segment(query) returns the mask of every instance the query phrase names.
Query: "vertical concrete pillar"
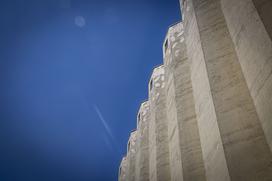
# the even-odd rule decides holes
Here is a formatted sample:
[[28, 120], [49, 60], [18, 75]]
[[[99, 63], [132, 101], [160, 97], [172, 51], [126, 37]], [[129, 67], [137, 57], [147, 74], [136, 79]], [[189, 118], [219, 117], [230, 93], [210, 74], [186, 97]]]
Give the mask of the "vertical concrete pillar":
[[191, 73], [187, 57], [186, 46], [184, 36], [184, 30], [183, 23], [179, 23], [170, 27], [164, 44], [164, 59], [166, 82], [166, 90], [167, 110], [169, 137], [169, 145], [170, 159], [171, 175], [172, 181], [205, 181], [206, 179], [200, 142], [199, 131], [196, 117], [191, 80]]
[[181, 2], [183, 9], [185, 24], [187, 51], [191, 66], [191, 76], [194, 94], [196, 112], [199, 126], [201, 143], [203, 154], [204, 163], [206, 171], [207, 180], [212, 181], [239, 181], [243, 180], [250, 181], [262, 181], [272, 179], [271, 160], [271, 154], [258, 118], [255, 108], [242, 72], [222, 10], [220, 0], [187, 0]]
[[128, 143], [127, 159], [128, 165], [128, 175], [127, 180], [130, 181], [135, 181], [135, 169], [136, 163], [135, 159], [136, 155], [136, 142], [137, 138], [136, 140], [137, 131], [132, 131]]
[[271, 94], [272, 92], [272, 42], [268, 35], [270, 31], [270, 38], [272, 34], [272, 0], [221, 0], [221, 5], [232, 40], [246, 81], [255, 105], [259, 117], [269, 145], [272, 151], [272, 98]]
[[119, 173], [118, 180], [121, 181], [127, 181], [128, 179], [128, 169], [127, 169], [128, 167], [127, 162], [127, 158], [125, 157], [123, 157], [121, 163], [120, 162]]
[[[171, 45], [173, 31], [173, 27], [170, 27], [166, 36], [163, 46], [164, 63], [165, 71], [165, 79], [166, 89], [165, 87], [166, 95], [166, 108], [168, 124], [169, 151], [171, 178], [172, 181], [183, 181], [183, 169], [181, 151], [181, 143], [180, 136], [181, 134], [178, 123], [177, 109], [176, 96], [175, 97], [176, 92], [173, 71], [172, 73], [171, 67], [172, 69], [173, 59], [171, 49], [172, 43]], [[177, 46], [177, 43], [174, 45]]]
[[150, 117], [149, 102], [147, 101], [143, 103], [142, 103], [138, 112], [137, 121], [137, 140], [136, 163], [136, 167], [135, 165], [136, 171], [136, 175], [135, 180], [138, 181], [148, 181], [149, 179], [149, 130], [149, 121]]
[[165, 67], [161, 66], [154, 69], [150, 82], [149, 87], [149, 98], [151, 115], [150, 120], [150, 145], [150, 181], [169, 181], [170, 179], [169, 155], [168, 140], [168, 132], [167, 123], [166, 108], [165, 87], [165, 83], [164, 68]]

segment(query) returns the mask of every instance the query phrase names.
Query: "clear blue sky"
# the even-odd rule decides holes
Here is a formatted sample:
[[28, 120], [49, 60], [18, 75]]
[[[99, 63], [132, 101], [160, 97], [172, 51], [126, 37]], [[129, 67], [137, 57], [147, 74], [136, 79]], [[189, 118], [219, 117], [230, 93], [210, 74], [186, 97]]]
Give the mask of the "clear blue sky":
[[0, 181], [117, 181], [118, 169], [121, 158], [126, 152], [126, 146], [130, 131], [136, 128], [136, 116], [140, 103], [147, 98], [147, 85], [153, 67], [162, 63], [162, 43], [169, 25], [180, 20], [179, 0], [128, 0], [122, 1], [112, 0], [0, 0], [0, 124]]

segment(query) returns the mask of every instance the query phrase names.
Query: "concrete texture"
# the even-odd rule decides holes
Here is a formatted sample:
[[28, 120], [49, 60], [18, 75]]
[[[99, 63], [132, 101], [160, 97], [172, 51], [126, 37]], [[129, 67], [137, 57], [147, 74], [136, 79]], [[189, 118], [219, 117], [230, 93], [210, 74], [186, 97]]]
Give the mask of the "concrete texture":
[[137, 131], [132, 131], [128, 142], [127, 151], [128, 149], [127, 153], [128, 151], [127, 158], [127, 170], [128, 174], [127, 176], [127, 180], [131, 181], [135, 181], [135, 177], [136, 173], [135, 174], [136, 160], [136, 145], [137, 135]]
[[136, 154], [136, 162], [135, 173], [136, 175], [135, 180], [138, 181], [148, 181], [149, 179], [149, 129], [149, 122], [150, 117], [149, 102], [147, 101], [143, 103], [142, 103], [139, 110], [137, 118], [137, 140], [136, 147], [137, 145]]
[[168, 31], [163, 46], [163, 54], [164, 64], [154, 69], [149, 84], [149, 100], [142, 104], [139, 110], [137, 122], [137, 132], [133, 132], [130, 138], [127, 156], [122, 160], [119, 171], [119, 180], [182, 181], [272, 181], [272, 175], [272, 48], [271, 34], [272, 30], [272, 0], [180, 0], [183, 22], [177, 23], [171, 26]]
[[128, 180], [128, 170], [127, 172], [128, 167], [127, 158], [125, 157], [123, 157], [119, 168], [119, 175], [118, 180], [120, 181], [124, 181]]
[[191, 80], [191, 74], [189, 64], [187, 57], [183, 23], [178, 23], [178, 24], [171, 26], [166, 37], [165, 44], [168, 40], [168, 48], [164, 50], [164, 61], [166, 76], [167, 109], [169, 137], [170, 160], [171, 170], [171, 179], [177, 181], [182, 179], [185, 181], [205, 181], [205, 173], [203, 161], [198, 127], [196, 117]]
[[[272, 178], [271, 161], [271, 153], [269, 149], [254, 105], [251, 97], [232, 41], [222, 10], [220, 0], [188, 0], [184, 7], [187, 11], [185, 12], [187, 19], [192, 10], [191, 16], [193, 15], [196, 22], [197, 35], [200, 41], [197, 41], [200, 54], [199, 59], [193, 58], [193, 53], [188, 53], [192, 63], [192, 81], [196, 86], [194, 87], [195, 97], [197, 103], [199, 98], [198, 92], [200, 91], [196, 84], [200, 84], [201, 79], [197, 76], [206, 76], [209, 90], [211, 95], [207, 98], [206, 102], [213, 104], [212, 110], [215, 115], [214, 120], [217, 124], [213, 130], [218, 130], [221, 142], [225, 156], [226, 165], [222, 163], [217, 165], [209, 159], [210, 153], [215, 151], [218, 147], [215, 147], [211, 150], [205, 150], [205, 145], [208, 140], [202, 142], [202, 146], [206, 168], [207, 177], [211, 180], [218, 180], [221, 174], [215, 173], [213, 169], [217, 169], [224, 165], [224, 175], [228, 174], [226, 168], [228, 168], [229, 178], [225, 177], [226, 180], [268, 180]], [[206, 125], [199, 125], [200, 132], [209, 132], [210, 135], [212, 129], [206, 129], [209, 121], [208, 117], [205, 118]], [[207, 105], [200, 104], [197, 111], [200, 116], [208, 113], [200, 109], [205, 109]], [[198, 70], [196, 76], [194, 77], [195, 70], [200, 69], [201, 66], [205, 71]], [[205, 121], [199, 118], [199, 122]], [[195, 36], [190, 32], [190, 36]], [[198, 65], [194, 63], [199, 61]], [[222, 151], [222, 147], [218, 150]]]
[[[272, 32], [271, 26], [272, 16], [272, 1], [258, 0], [258, 7], [256, 8], [251, 0], [239, 0], [238, 4], [236, 0], [221, 0], [222, 4], [222, 9], [224, 13], [229, 31], [245, 78], [256, 108], [259, 117], [269, 145], [272, 151], [272, 97], [271, 95], [272, 91], [272, 43], [267, 32]], [[263, 22], [261, 17], [266, 15], [264, 18], [270, 21], [269, 25], [271, 30], [266, 31], [266, 27], [263, 25], [268, 23]], [[259, 15], [257, 9], [265, 11], [269, 11]], [[271, 16], [268, 16], [269, 12]]]
[[151, 114], [149, 131], [151, 136], [149, 138], [153, 140], [150, 146], [150, 180], [159, 181], [163, 181], [170, 180], [170, 171], [169, 158], [168, 135], [167, 121], [166, 112], [166, 108], [165, 89], [164, 91], [165, 85], [165, 75], [164, 66], [160, 66], [155, 68], [151, 77], [149, 85], [149, 96], [150, 108]]
[[[252, 0], [259, 15], [263, 24], [264, 25], [267, 32], [271, 39], [272, 39], [272, 25], [271, 21], [272, 13], [272, 1], [270, 0]], [[251, 3], [250, 1], [249, 3]]]
[[195, 11], [193, 6], [192, 1], [187, 1], [181, 3], [184, 10], [183, 13], [187, 50], [187, 54], [189, 59], [191, 72], [191, 76], [195, 105], [200, 137], [207, 180], [211, 180], [230, 181], [225, 155], [219, 129], [218, 126], [217, 119], [211, 93], [209, 79], [207, 72], [206, 66], [204, 60], [204, 55], [202, 50], [202, 46], [200, 42], [200, 35], [197, 20], [195, 15]]

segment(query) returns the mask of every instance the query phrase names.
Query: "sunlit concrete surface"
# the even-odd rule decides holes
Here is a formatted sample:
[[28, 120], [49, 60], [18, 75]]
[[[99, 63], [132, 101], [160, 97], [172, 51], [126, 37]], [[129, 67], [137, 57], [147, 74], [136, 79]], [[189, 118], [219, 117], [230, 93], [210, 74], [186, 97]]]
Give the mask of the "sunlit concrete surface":
[[[148, 110], [142, 105], [138, 114], [137, 135], [135, 139], [136, 145], [136, 162], [132, 162], [134, 171], [127, 170], [123, 160], [120, 167], [120, 181], [125, 172], [132, 175], [136, 173], [136, 180], [169, 181], [272, 181], [272, 56], [272, 45], [271, 36], [272, 18], [271, 14], [272, 8], [271, 1], [267, 0], [180, 0], [182, 16], [182, 21], [170, 26], [163, 43], [163, 65], [156, 67], [153, 72], [148, 87], [149, 95], [148, 102]], [[147, 122], [141, 123], [143, 109], [148, 115]], [[146, 172], [142, 174], [141, 169], [147, 167]], [[149, 131], [142, 134], [144, 127]], [[126, 180], [133, 180], [133, 175]], [[132, 153], [128, 152], [127, 157]]]

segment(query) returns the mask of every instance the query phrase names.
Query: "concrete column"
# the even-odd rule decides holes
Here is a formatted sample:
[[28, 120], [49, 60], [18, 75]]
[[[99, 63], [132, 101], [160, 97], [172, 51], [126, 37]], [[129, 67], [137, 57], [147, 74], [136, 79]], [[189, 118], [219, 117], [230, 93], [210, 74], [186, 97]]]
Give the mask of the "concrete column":
[[166, 82], [166, 91], [168, 126], [170, 159], [171, 177], [173, 181], [204, 181], [206, 180], [199, 135], [194, 103], [191, 79], [191, 73], [188, 61], [184, 36], [184, 30], [183, 23], [179, 23], [170, 27], [164, 44], [164, 58]]
[[[255, 105], [259, 117], [269, 145], [272, 151], [272, 95], [271, 97], [272, 89], [272, 42], [270, 38], [272, 33], [272, 1], [270, 0], [246, 0], [221, 0], [222, 8], [230, 34], [246, 81]], [[268, 36], [270, 31], [270, 37]]]
[[135, 181], [135, 167], [136, 163], [135, 159], [136, 155], [136, 139], [137, 131], [132, 131], [128, 143], [127, 159], [128, 165], [128, 173], [127, 180], [130, 181]]
[[243, 180], [250, 181], [257, 181], [271, 180], [272, 176], [271, 163], [272, 159], [270, 150], [264, 136], [258, 116], [251, 97], [239, 62], [234, 47], [221, 7], [221, 0], [187, 0], [181, 3], [183, 8], [187, 49], [192, 74], [191, 76], [194, 94], [196, 112], [199, 126], [201, 143], [205, 168], [208, 181], [239, 181]]
[[135, 180], [138, 181], [148, 181], [149, 179], [149, 130], [149, 121], [150, 117], [149, 102], [147, 101], [143, 103], [142, 103], [138, 112], [137, 121], [137, 140], [136, 163], [136, 167], [135, 165], [136, 171], [136, 175]]
[[170, 179], [169, 155], [168, 140], [168, 132], [167, 123], [166, 108], [165, 87], [165, 83], [164, 68], [165, 67], [161, 66], [154, 69], [150, 82], [149, 87], [149, 98], [151, 115], [150, 122], [150, 127], [149, 131], [150, 135], [150, 178], [151, 181], [169, 181]]
[[127, 162], [127, 158], [125, 157], [123, 157], [122, 161], [121, 161], [119, 169], [119, 173], [118, 180], [121, 181], [127, 181], [128, 179], [128, 169], [127, 169], [128, 167]]

